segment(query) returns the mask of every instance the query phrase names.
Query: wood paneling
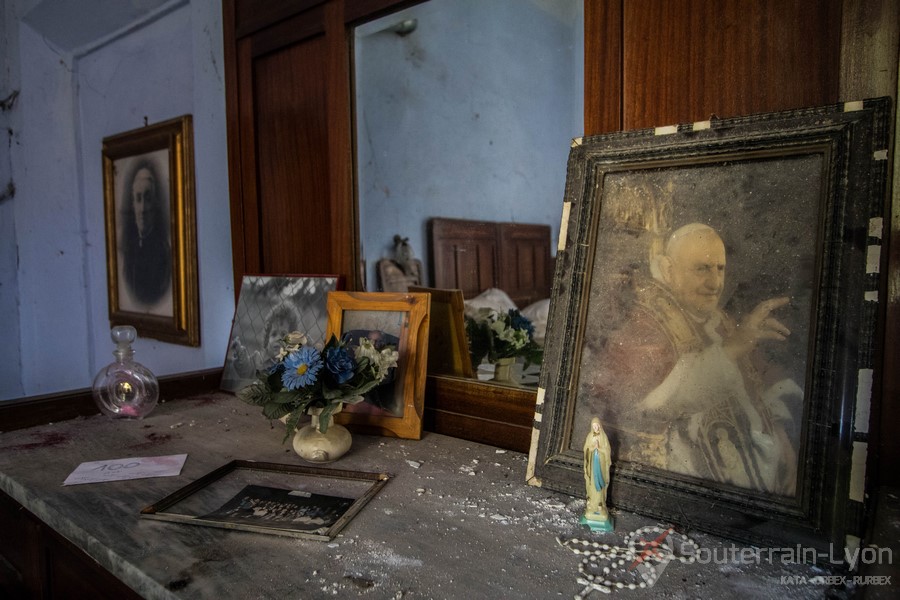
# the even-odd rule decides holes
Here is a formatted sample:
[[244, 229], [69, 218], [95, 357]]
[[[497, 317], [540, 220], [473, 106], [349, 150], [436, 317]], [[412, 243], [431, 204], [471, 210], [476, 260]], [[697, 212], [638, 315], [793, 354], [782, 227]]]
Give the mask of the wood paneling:
[[520, 309], [538, 300], [549, 298], [552, 284], [551, 230], [548, 225], [519, 223], [505, 223], [443, 218], [433, 218], [428, 223], [430, 268], [434, 288], [459, 289], [468, 300], [491, 288], [502, 289]]
[[427, 430], [525, 453], [529, 451], [536, 399], [534, 391], [497, 385], [476, 387], [471, 386], [467, 380], [453, 377], [429, 376], [427, 381], [424, 425]]
[[141, 598], [138, 594], [102, 567], [93, 559], [51, 528], [47, 526], [7, 494], [0, 491], [0, 597], [9, 600], [38, 598], [76, 600], [84, 599], [97, 600], [113, 599], [118, 600], [128, 600]]
[[[621, 50], [622, 72], [622, 129], [631, 129], [772, 111], [838, 102], [838, 73], [841, 27], [841, 0], [825, 0], [812, 4], [804, 0], [625, 0], [622, 4]], [[615, 28], [606, 19], [615, 17], [615, 1], [595, 8], [586, 3], [586, 22], [601, 22], [603, 32], [614, 36]], [[610, 53], [618, 51], [617, 41], [606, 37]], [[591, 54], [586, 58], [605, 64], [610, 58]], [[593, 13], [605, 10], [603, 18]], [[609, 116], [601, 116], [601, 122], [609, 121]]]
[[328, 3], [326, 10], [327, 51], [326, 66], [328, 137], [328, 163], [330, 240], [328, 269], [315, 271], [321, 273], [338, 273], [346, 276], [350, 289], [362, 289], [362, 276], [358, 261], [360, 255], [357, 208], [353, 182], [355, 178], [354, 165], [352, 123], [352, 52], [351, 31], [345, 24], [346, 1]]
[[309, 39], [253, 60], [257, 179], [261, 273], [325, 273], [329, 271], [329, 253], [332, 233], [330, 225], [328, 167], [327, 94], [324, 86], [309, 84], [325, 80], [326, 41], [324, 35]]
[[440, 218], [430, 220], [428, 224], [430, 266], [434, 287], [448, 289], [461, 289], [465, 298], [472, 298], [488, 288], [497, 286], [497, 276], [499, 264], [498, 253], [498, 241], [496, 223]]
[[[81, 389], [72, 391], [0, 402], [0, 432], [9, 431], [66, 420], [82, 416], [98, 414], [99, 410], [94, 402], [91, 389]], [[221, 379], [222, 368], [159, 377], [160, 401], [168, 401], [218, 390]]]
[[498, 228], [500, 255], [500, 287], [511, 297], [519, 308], [524, 308], [536, 301], [549, 298], [552, 285], [551, 230], [549, 225], [543, 225], [512, 223], [501, 223]]
[[234, 5], [235, 21], [241, 25], [235, 32], [238, 38], [246, 36], [303, 12], [315, 6], [323, 4], [325, 0], [267, 0], [263, 2], [256, 0], [235, 0]]
[[584, 6], [585, 20], [585, 82], [584, 117], [585, 133], [590, 135], [622, 130], [622, 54], [623, 50], [622, 21], [623, 0], [585, 0]]
[[821, 2], [813, 9], [807, 0], [676, 0], [665, 2], [630, 0], [624, 6], [624, 129], [630, 129], [685, 121], [704, 120], [714, 115], [725, 117], [838, 102], [837, 68], [840, 44], [840, 2], [836, 0]]
[[227, 80], [229, 155], [234, 275], [236, 294], [244, 273], [330, 273], [346, 275], [352, 288], [358, 275], [356, 222], [352, 180], [350, 48], [342, 1], [307, 2], [292, 6], [282, 3], [267, 13], [270, 23], [248, 10], [246, 0], [227, 0], [223, 3], [226, 55], [235, 61], [226, 66]]

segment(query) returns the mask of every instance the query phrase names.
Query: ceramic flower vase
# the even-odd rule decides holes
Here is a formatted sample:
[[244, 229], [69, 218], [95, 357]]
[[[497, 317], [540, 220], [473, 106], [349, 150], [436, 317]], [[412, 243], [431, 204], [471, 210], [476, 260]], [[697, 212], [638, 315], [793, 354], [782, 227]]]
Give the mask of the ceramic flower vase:
[[345, 427], [334, 423], [333, 415], [338, 413], [342, 408], [341, 404], [328, 418], [324, 434], [320, 429], [320, 420], [321, 408], [311, 408], [308, 412], [311, 418], [311, 422], [295, 432], [292, 444], [294, 450], [303, 460], [314, 463], [327, 463], [335, 461], [345, 454], [351, 446], [352, 440], [351, 435]]
[[515, 362], [515, 358], [511, 357], [507, 358], [500, 358], [496, 360], [493, 381], [504, 383], [513, 383], [512, 374], [512, 368]]

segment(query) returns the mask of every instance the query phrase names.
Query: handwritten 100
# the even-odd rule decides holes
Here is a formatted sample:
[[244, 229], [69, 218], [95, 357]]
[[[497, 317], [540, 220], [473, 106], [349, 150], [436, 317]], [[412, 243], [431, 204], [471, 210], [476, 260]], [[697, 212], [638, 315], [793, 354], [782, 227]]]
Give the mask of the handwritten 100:
[[103, 464], [91, 470], [95, 471], [115, 471], [117, 470], [133, 468], [141, 465], [141, 462], [132, 462], [127, 464], [119, 463], [111, 463]]

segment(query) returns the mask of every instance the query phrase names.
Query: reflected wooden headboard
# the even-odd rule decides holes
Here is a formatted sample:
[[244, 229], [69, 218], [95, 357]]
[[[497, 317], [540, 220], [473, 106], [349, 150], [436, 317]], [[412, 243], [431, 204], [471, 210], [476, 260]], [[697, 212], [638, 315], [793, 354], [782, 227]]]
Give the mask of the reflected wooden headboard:
[[501, 289], [508, 294], [520, 309], [536, 301], [550, 297], [554, 265], [551, 253], [551, 230], [550, 225], [494, 222], [441, 218], [431, 218], [428, 224], [430, 272], [433, 287], [445, 289], [460, 289], [467, 300], [492, 287]]

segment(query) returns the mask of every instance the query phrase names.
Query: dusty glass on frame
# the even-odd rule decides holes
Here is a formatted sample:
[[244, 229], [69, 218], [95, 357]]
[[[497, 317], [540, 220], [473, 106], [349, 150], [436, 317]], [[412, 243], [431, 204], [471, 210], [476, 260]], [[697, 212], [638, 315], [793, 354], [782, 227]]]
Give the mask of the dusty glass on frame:
[[234, 460], [194, 481], [142, 510], [141, 517], [155, 520], [325, 541], [333, 539], [387, 483], [391, 476], [385, 473], [366, 472], [242, 460]]
[[307, 335], [310, 344], [322, 347], [326, 343], [327, 315], [326, 301], [328, 292], [341, 288], [344, 280], [338, 275], [270, 276], [266, 275], [244, 275], [234, 317], [220, 388], [227, 391], [236, 392], [256, 380], [257, 371], [273, 365], [278, 348], [277, 342], [292, 331], [299, 331]]
[[868, 423], [854, 423], [855, 406], [860, 396], [860, 373], [874, 368], [880, 226], [884, 208], [889, 101], [876, 100], [678, 126], [677, 131], [642, 130], [587, 138], [574, 144], [569, 158], [564, 233], [557, 265], [528, 481], [576, 495], [584, 494], [580, 449], [592, 417], [599, 417], [611, 440], [614, 465], [609, 499], [614, 506], [764, 546], [802, 543], [827, 550], [832, 543], [843, 545], [845, 533], [860, 534], [864, 489], [850, 473], [853, 448], [867, 442]]

